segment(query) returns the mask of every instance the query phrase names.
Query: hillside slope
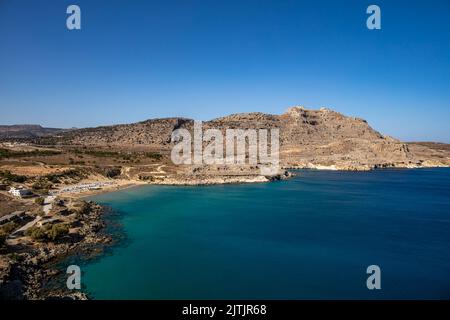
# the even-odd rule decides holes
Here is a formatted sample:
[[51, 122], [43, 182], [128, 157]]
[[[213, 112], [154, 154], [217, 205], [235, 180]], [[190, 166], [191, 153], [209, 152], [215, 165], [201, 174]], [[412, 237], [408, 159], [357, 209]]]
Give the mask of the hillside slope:
[[[231, 115], [204, 122], [203, 129], [212, 128], [223, 130], [230, 129], [243, 129], [280, 128], [280, 156], [282, 165], [286, 167], [309, 167], [351, 170], [363, 170], [384, 167], [413, 167], [446, 166], [450, 165], [450, 151], [444, 149], [440, 150], [432, 149], [425, 145], [410, 145], [380, 133], [370, 127], [367, 121], [359, 118], [349, 117], [329, 109], [309, 110], [302, 107], [292, 107], [280, 115], [273, 115], [261, 113], [244, 113]], [[193, 120], [182, 118], [166, 118], [149, 120], [137, 123], [81, 129], [60, 133], [57, 138], [47, 138], [41, 139], [41, 143], [49, 142], [67, 145], [79, 145], [92, 147], [121, 149], [152, 150], [169, 151], [173, 145], [171, 138], [172, 131], [180, 127], [193, 131]]]

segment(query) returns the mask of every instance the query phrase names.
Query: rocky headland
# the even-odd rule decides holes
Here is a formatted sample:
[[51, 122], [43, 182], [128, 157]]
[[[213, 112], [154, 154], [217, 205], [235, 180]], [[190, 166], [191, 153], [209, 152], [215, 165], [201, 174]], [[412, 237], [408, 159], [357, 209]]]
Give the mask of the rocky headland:
[[0, 300], [45, 299], [87, 299], [86, 294], [76, 290], [71, 291], [59, 285], [55, 287], [48, 286], [49, 282], [59, 276], [63, 279], [68, 275], [61, 275], [60, 268], [56, 268], [58, 263], [72, 255], [76, 255], [87, 259], [93, 257], [103, 252], [104, 248], [112, 242], [111, 236], [102, 232], [105, 225], [104, 214], [104, 208], [94, 203], [80, 200], [70, 202], [71, 207], [63, 217], [52, 213], [52, 219], [58, 219], [68, 226], [68, 231], [54, 238], [40, 236], [37, 228], [26, 233], [11, 237], [7, 241], [7, 246], [2, 248], [2, 253], [0, 257]]

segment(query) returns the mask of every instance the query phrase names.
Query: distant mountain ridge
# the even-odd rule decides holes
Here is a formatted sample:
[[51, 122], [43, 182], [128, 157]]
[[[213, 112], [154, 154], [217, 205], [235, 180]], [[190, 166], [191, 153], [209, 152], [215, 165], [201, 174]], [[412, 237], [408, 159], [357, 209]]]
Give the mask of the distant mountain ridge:
[[22, 139], [39, 137], [43, 137], [53, 135], [62, 132], [68, 131], [68, 129], [53, 128], [49, 128], [43, 127], [39, 125], [29, 124], [19, 124], [17, 125], [0, 125], [0, 138]]

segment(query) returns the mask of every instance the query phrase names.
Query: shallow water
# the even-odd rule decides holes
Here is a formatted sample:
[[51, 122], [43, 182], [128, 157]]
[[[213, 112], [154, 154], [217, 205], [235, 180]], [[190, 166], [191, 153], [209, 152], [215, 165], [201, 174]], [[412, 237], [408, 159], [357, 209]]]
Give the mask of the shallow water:
[[[152, 186], [139, 187], [93, 197], [95, 201], [113, 208], [116, 212], [126, 238], [108, 254], [82, 266], [82, 284], [92, 297], [98, 299], [331, 299], [450, 298], [450, 169], [419, 169], [415, 170], [385, 170], [366, 172], [298, 171], [296, 177], [287, 181], [270, 183], [192, 187]], [[366, 267], [374, 264], [381, 267], [381, 290], [368, 290], [366, 286]]]

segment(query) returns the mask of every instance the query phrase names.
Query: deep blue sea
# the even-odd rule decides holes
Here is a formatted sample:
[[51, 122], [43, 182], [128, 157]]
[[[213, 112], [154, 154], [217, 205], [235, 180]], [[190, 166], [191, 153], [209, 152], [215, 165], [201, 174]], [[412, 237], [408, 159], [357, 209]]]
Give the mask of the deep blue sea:
[[[414, 170], [383, 170], [367, 172], [297, 171], [297, 176], [290, 180], [270, 183], [189, 187], [159, 186], [142, 186], [90, 198], [112, 208], [124, 239], [102, 256], [81, 266], [83, 287], [94, 299], [406, 299], [450, 299], [450, 169], [418, 169]], [[368, 290], [366, 284], [368, 265], [378, 265], [381, 269], [381, 290]]]

